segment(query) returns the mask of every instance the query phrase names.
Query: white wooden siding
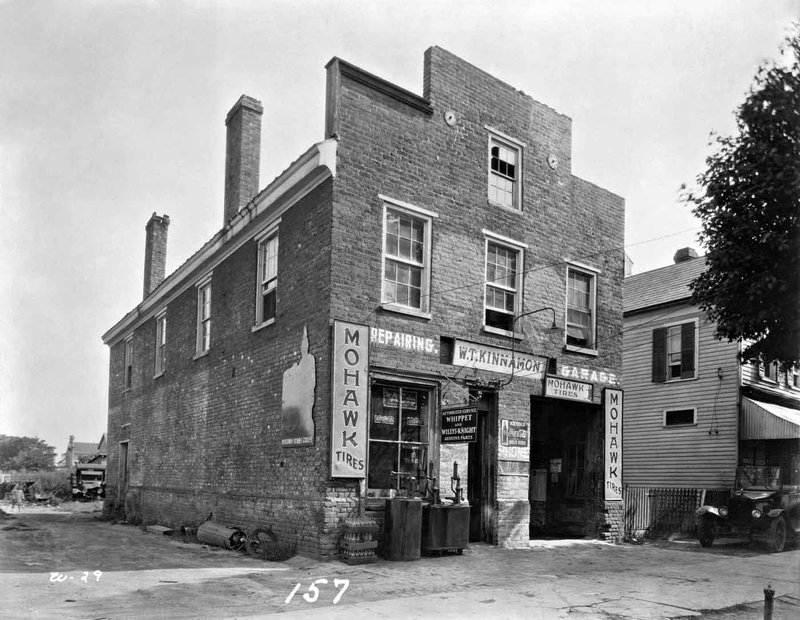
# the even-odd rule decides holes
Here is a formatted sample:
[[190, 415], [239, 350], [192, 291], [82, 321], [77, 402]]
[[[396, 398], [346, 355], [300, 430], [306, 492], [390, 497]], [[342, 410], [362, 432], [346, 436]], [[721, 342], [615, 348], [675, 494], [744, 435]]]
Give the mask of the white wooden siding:
[[[625, 391], [623, 433], [623, 484], [667, 488], [724, 488], [733, 485], [738, 455], [738, 408], [739, 366], [736, 355], [739, 345], [714, 338], [714, 325], [706, 323], [704, 314], [695, 306], [684, 306], [667, 310], [663, 309], [624, 318], [623, 385]], [[652, 330], [665, 324], [692, 320], [699, 317], [697, 373], [697, 379], [657, 383], [652, 381]], [[696, 408], [696, 424], [688, 426], [663, 427], [664, 409]], [[717, 374], [721, 368], [722, 380]]]

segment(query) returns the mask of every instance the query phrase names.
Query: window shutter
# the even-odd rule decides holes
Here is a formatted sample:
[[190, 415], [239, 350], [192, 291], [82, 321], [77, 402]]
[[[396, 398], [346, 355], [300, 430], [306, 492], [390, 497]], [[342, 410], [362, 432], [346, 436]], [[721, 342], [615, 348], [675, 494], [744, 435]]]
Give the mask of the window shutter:
[[681, 326], [681, 379], [694, 378], [695, 374], [695, 322], [686, 323]]
[[653, 330], [652, 335], [652, 382], [664, 382], [666, 379], [666, 340], [667, 328], [658, 328]]

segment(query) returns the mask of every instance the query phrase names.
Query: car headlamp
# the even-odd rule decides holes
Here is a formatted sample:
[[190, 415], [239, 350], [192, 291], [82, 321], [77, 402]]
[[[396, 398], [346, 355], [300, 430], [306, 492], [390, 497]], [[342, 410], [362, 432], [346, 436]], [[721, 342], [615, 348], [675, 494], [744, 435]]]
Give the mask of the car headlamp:
[[758, 509], [754, 509], [751, 513], [752, 517], [756, 519], [760, 518], [762, 516], [762, 512]]
[[722, 507], [719, 509], [719, 513], [721, 517], [727, 517], [728, 513], [728, 508], [726, 507]]

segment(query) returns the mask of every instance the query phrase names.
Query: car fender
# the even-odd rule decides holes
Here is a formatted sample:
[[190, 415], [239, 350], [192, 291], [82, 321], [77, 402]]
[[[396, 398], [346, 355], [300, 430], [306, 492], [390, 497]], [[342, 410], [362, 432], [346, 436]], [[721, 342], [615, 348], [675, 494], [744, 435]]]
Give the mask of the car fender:
[[783, 514], [785, 510], [780, 508], [776, 508], [769, 511], [768, 515], [770, 518], [774, 518], [778, 517]]
[[706, 515], [712, 515], [717, 518], [723, 518], [719, 513], [719, 509], [716, 507], [708, 505], [704, 505], [697, 509], [695, 513], [697, 517], [702, 517]]

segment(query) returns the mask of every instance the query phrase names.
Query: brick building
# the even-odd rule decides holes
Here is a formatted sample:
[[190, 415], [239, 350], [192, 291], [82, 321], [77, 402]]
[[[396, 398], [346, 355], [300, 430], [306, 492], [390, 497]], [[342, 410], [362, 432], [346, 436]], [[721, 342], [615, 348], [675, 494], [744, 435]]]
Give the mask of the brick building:
[[[436, 46], [425, 53], [423, 96], [416, 95], [335, 57], [327, 65], [326, 139], [312, 147], [262, 190], [258, 184], [261, 103], [243, 95], [228, 115], [223, 229], [165, 280], [164, 259], [169, 218], [154, 214], [147, 226], [144, 300], [102, 337], [110, 347], [109, 470], [106, 508], [149, 522], [196, 525], [208, 516], [244, 527], [271, 525], [280, 536], [296, 537], [301, 553], [336, 556], [343, 519], [364, 509], [377, 519], [394, 486], [414, 484], [391, 473], [436, 477], [446, 497], [457, 462], [471, 507], [471, 539], [511, 546], [523, 545], [536, 532], [616, 535], [620, 468], [605, 468], [620, 438], [606, 439], [606, 422], [619, 414], [604, 395], [620, 396], [624, 207], [622, 198], [571, 175], [571, 120]], [[442, 413], [463, 408], [459, 442], [442, 441]]]

